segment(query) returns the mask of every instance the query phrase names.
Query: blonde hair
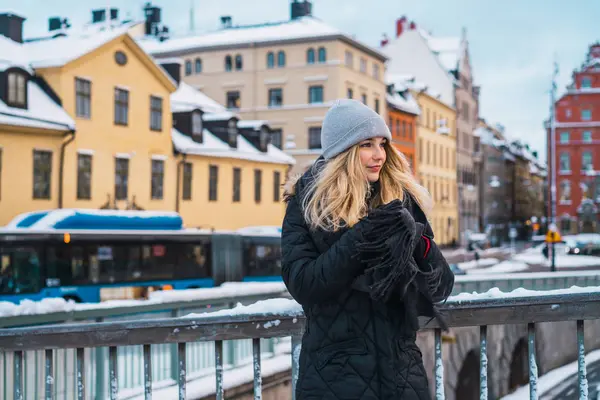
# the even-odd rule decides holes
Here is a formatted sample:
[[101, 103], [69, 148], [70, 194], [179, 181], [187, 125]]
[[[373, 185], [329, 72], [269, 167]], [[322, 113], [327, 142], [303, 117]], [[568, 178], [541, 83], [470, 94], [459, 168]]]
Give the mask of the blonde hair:
[[369, 203], [374, 207], [391, 202], [396, 199], [403, 200], [406, 192], [410, 194], [427, 216], [430, 212], [432, 205], [432, 200], [427, 190], [416, 181], [406, 157], [393, 146], [385, 142], [386, 160], [381, 170], [379, 179], [380, 189], [374, 199], [369, 199], [370, 185], [363, 167], [360, 161], [360, 143], [354, 146], [330, 160], [321, 168], [317, 165], [312, 166], [317, 170], [315, 178], [307, 186], [301, 202], [305, 220], [313, 228], [318, 228], [328, 231], [335, 231], [344, 226], [353, 226], [369, 212]]

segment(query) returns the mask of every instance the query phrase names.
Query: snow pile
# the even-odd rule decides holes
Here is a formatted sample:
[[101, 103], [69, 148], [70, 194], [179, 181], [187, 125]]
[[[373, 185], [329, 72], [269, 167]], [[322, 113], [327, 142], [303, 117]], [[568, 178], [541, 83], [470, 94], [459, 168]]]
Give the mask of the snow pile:
[[533, 290], [521, 288], [518, 288], [510, 292], [503, 292], [497, 287], [491, 289], [486, 292], [480, 293], [475, 292], [469, 293], [462, 293], [449, 297], [448, 301], [458, 303], [481, 300], [504, 298], [538, 297], [554, 295], [560, 295], [580, 293], [600, 293], [600, 286], [591, 286], [587, 287], [571, 286], [570, 288], [550, 290]]
[[47, 298], [38, 302], [30, 300], [22, 300], [19, 305], [9, 302], [0, 302], [0, 317], [9, 317], [25, 315], [48, 314], [58, 312], [67, 312], [75, 310], [77, 306], [77, 304], [71, 300], [68, 301], [62, 298]]
[[[577, 374], [578, 370], [578, 361], [574, 361], [574, 362], [550, 371], [538, 378], [537, 387], [538, 396], [544, 395], [544, 394], [559, 384], [567, 378]], [[529, 384], [521, 387], [514, 392], [501, 398], [501, 400], [529, 400]], [[587, 354], [585, 358], [586, 365], [589, 365], [600, 360], [600, 350], [596, 350]]]
[[257, 295], [274, 295], [279, 294], [287, 290], [283, 282], [227, 282], [218, 287], [167, 291], [157, 291], [150, 293], [150, 301], [169, 302], [194, 301], [226, 298], [235, 297]]
[[[231, 309], [225, 309], [217, 311], [194, 314], [189, 314], [180, 318], [190, 318], [197, 319], [201, 318], [222, 316], [226, 317], [230, 317], [246, 315], [265, 315], [263, 316], [273, 315], [290, 316], [290, 317], [303, 315], [302, 307], [294, 299], [274, 298], [273, 299], [261, 300], [246, 306], [238, 302], [237, 306]], [[268, 326], [279, 325], [279, 322], [274, 321]]]
[[[600, 266], [600, 257], [579, 255], [573, 255], [565, 254], [561, 250], [560, 246], [556, 246], [556, 251], [557, 251], [555, 259], [556, 266], [560, 268], [577, 268], [595, 266]], [[550, 265], [551, 260], [545, 258], [541, 252], [541, 250], [544, 245], [540, 245], [514, 257], [514, 260], [521, 261], [530, 264]]]

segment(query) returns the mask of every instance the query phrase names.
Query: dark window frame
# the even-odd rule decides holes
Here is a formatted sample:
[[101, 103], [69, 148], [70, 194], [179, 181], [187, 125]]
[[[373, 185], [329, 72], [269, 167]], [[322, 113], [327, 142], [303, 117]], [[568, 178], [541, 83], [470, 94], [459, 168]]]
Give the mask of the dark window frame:
[[193, 164], [189, 162], [184, 162], [182, 168], [183, 168], [182, 175], [182, 200], [192, 200], [192, 193], [193, 171]]
[[209, 165], [209, 201], [213, 202], [218, 200], [218, 166], [216, 165], [211, 165], [213, 164]]
[[151, 159], [151, 200], [164, 200], [164, 188], [165, 166], [165, 161], [160, 159]]
[[234, 167], [233, 170], [233, 187], [232, 200], [234, 203], [239, 202], [241, 202], [241, 176], [242, 170], [238, 167]]
[[53, 152], [46, 150], [33, 150], [33, 199], [40, 200], [47, 200], [51, 199], [52, 185], [52, 166]]
[[91, 119], [91, 88], [92, 84], [91, 81], [82, 78], [76, 77], [75, 80], [76, 107], [76, 117], [79, 118]]
[[115, 86], [114, 97], [114, 124], [122, 126], [128, 126], [129, 102], [129, 91]]
[[116, 157], [115, 160], [115, 191], [114, 195], [116, 200], [126, 200], [128, 196], [129, 170], [130, 165], [130, 160], [128, 158]]
[[77, 153], [77, 185], [76, 192], [77, 200], [91, 200], [91, 194], [92, 186], [91, 182], [92, 176], [92, 172], [93, 158], [91, 154], [87, 154]]

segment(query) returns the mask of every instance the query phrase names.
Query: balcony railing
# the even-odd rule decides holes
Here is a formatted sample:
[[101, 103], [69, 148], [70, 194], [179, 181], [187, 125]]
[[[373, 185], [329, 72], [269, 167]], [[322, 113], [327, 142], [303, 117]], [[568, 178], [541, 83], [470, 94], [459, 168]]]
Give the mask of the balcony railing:
[[[45, 355], [43, 363], [44, 375], [40, 389], [47, 399], [55, 399], [55, 383], [65, 373], [55, 367], [54, 354], [61, 349], [75, 349], [76, 368], [74, 394], [77, 399], [84, 399], [87, 390], [85, 349], [108, 347], [108, 367], [109, 399], [116, 399], [119, 395], [118, 351], [121, 347], [136, 345], [143, 346], [143, 357], [138, 365], [129, 366], [143, 371], [144, 381], [143, 385], [145, 398], [150, 399], [153, 391], [153, 366], [152, 349], [156, 346], [169, 346], [176, 355], [176, 379], [178, 399], [185, 399], [188, 380], [187, 348], [197, 342], [214, 342], [214, 368], [217, 399], [223, 399], [224, 341], [246, 339], [252, 340], [252, 366], [254, 381], [254, 399], [260, 399], [262, 391], [261, 360], [261, 340], [279, 337], [291, 337], [291, 377], [293, 394], [298, 376], [300, 341], [305, 321], [299, 306], [290, 299], [270, 299], [235, 311], [225, 310], [180, 318], [75, 324], [5, 329], [0, 329], [0, 347], [4, 352], [5, 366], [7, 353], [12, 353], [12, 393], [15, 400], [24, 400], [24, 377], [26, 373], [25, 352], [41, 351]], [[480, 327], [480, 399], [488, 399], [488, 380], [487, 331], [489, 325], [528, 324], [530, 397], [537, 400], [536, 327], [541, 322], [576, 321], [574, 328], [578, 350], [580, 398], [587, 398], [587, 392], [584, 341], [584, 320], [600, 320], [600, 287], [565, 293], [537, 293], [519, 297], [512, 295], [494, 298], [478, 297], [449, 302], [443, 308], [450, 327]], [[422, 328], [435, 331], [435, 399], [444, 399], [441, 331], [434, 320]], [[5, 368], [4, 391], [9, 386]]]

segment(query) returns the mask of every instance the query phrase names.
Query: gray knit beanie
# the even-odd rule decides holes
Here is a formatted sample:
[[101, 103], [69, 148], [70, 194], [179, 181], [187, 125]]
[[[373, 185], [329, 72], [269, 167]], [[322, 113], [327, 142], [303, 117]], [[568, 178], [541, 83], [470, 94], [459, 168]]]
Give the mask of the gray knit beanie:
[[326, 114], [322, 125], [321, 136], [322, 154], [323, 158], [327, 160], [332, 158], [364, 140], [376, 137], [384, 137], [391, 141], [391, 134], [383, 118], [373, 110], [359, 101], [351, 99], [338, 99]]

